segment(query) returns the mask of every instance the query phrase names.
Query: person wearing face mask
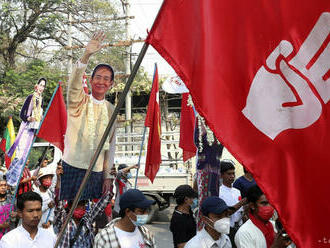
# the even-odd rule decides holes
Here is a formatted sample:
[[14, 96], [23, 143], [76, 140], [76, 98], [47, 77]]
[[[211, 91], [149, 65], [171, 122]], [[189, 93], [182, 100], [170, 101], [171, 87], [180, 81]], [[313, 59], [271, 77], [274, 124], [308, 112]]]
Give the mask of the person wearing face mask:
[[136, 189], [128, 189], [120, 198], [120, 218], [117, 218], [112, 221], [102, 230], [95, 236], [94, 248], [101, 248], [105, 247], [118, 248], [151, 248], [155, 247], [155, 242], [153, 234], [143, 225], [147, 223], [149, 207], [156, 202], [155, 201], [146, 199], [142, 192]]
[[39, 174], [37, 178], [37, 181], [39, 181], [39, 186], [34, 185], [33, 187], [33, 191], [37, 193], [41, 196], [42, 200], [42, 215], [41, 219], [39, 223], [39, 227], [42, 227], [47, 229], [51, 228], [52, 231], [52, 225], [54, 218], [54, 213], [53, 209], [55, 205], [54, 201], [55, 195], [54, 187], [51, 187], [54, 174], [53, 173], [49, 168], [45, 167], [40, 169]]
[[205, 226], [190, 240], [189, 240], [185, 246], [185, 248], [231, 248], [232, 246], [228, 235], [230, 231], [230, 227], [229, 208], [225, 202], [225, 201], [216, 196], [210, 196], [203, 201], [201, 206], [202, 220]]
[[235, 236], [235, 243], [238, 248], [282, 248], [287, 247], [291, 244], [291, 240], [285, 235], [280, 232], [276, 234], [275, 229], [274, 223], [270, 220], [274, 213], [274, 209], [269, 203], [266, 197], [259, 187], [257, 185], [250, 187], [247, 193], [247, 198], [249, 205], [250, 212], [249, 213], [249, 219], [240, 227]]
[[193, 188], [188, 185], [181, 185], [176, 188], [174, 195], [177, 203], [171, 219], [170, 228], [171, 233], [172, 231], [173, 238], [174, 248], [182, 248], [190, 239], [196, 235], [196, 223], [193, 214], [192, 210], [198, 205], [197, 200], [198, 194], [193, 189]]
[[132, 176], [130, 170], [132, 169], [136, 169], [139, 167], [136, 165], [128, 166], [125, 164], [120, 164], [118, 167], [118, 171], [116, 176], [115, 183], [116, 190], [114, 207], [112, 215], [114, 219], [115, 218], [119, 217], [120, 206], [119, 205], [120, 196], [127, 191], [127, 190], [132, 188], [132, 185], [128, 179], [132, 178]]
[[[93, 205], [89, 204], [87, 200], [83, 200], [79, 201], [78, 205], [74, 210], [73, 215], [69, 222], [62, 239], [58, 246], [60, 248], [89, 248], [93, 246], [95, 236], [94, 231], [93, 223], [95, 222], [97, 216], [104, 211], [104, 210], [109, 203], [113, 195], [109, 190]], [[55, 198], [56, 202], [54, 223], [54, 231], [57, 235], [60, 231], [62, 226], [65, 221], [74, 201], [72, 200], [65, 204], [65, 201], [59, 201], [59, 198], [57, 194], [60, 190], [61, 181], [60, 181], [63, 174], [63, 168], [61, 164], [58, 164], [56, 171], [57, 178], [56, 185], [56, 193], [57, 197]]]

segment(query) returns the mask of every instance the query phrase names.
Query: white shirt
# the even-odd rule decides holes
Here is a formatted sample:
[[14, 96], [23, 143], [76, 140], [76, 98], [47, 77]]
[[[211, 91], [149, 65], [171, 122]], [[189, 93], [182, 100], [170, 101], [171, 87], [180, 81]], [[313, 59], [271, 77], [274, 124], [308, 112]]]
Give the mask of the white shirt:
[[[221, 185], [219, 191], [219, 197], [225, 201], [228, 206], [233, 206], [239, 202], [241, 197], [241, 194], [239, 190], [233, 187], [230, 188], [224, 185]], [[231, 227], [234, 227], [235, 223], [236, 222], [238, 222], [239, 224], [243, 224], [242, 223], [241, 219], [243, 214], [243, 209], [242, 207], [230, 216], [230, 223]]]
[[232, 248], [232, 246], [230, 240], [228, 236], [222, 233], [219, 239], [220, 240], [215, 241], [204, 228], [202, 230], [197, 232], [197, 233], [193, 238], [188, 241], [184, 247], [185, 248]]
[[54, 201], [53, 195], [50, 189], [46, 189], [48, 190], [45, 192], [41, 192], [39, 188], [34, 188], [33, 191], [37, 193], [41, 196], [42, 200], [42, 217], [39, 223], [39, 227], [41, 227], [43, 223], [45, 223], [47, 219], [49, 212], [50, 211], [50, 215], [48, 219], [49, 221], [53, 221], [54, 219], [54, 208], [50, 210], [49, 208], [48, 205], [50, 202]]
[[56, 236], [50, 232], [44, 229], [38, 227], [38, 231], [34, 239], [31, 238], [29, 232], [26, 231], [23, 226], [18, 226], [18, 227], [9, 232], [3, 236], [0, 242], [0, 248], [53, 248], [55, 244], [56, 240]]
[[135, 228], [134, 232], [127, 232], [120, 229], [116, 227], [114, 227], [115, 231], [119, 241], [121, 248], [145, 248], [146, 246], [142, 235], [137, 227]]

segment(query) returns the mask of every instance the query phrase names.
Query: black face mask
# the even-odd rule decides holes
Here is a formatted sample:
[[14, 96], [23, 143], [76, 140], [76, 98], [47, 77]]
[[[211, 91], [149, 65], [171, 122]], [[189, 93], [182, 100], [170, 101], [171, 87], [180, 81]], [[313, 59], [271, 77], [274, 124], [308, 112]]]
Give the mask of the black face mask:
[[8, 193], [1, 194], [0, 192], [0, 198], [2, 198], [6, 197], [6, 194]]

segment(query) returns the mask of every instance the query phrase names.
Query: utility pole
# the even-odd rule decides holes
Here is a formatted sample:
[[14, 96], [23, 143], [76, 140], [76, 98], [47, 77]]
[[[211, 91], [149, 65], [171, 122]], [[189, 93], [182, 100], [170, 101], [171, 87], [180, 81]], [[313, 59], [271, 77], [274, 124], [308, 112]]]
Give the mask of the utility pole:
[[[132, 101], [131, 90], [129, 90], [125, 99], [125, 118], [127, 122], [128, 126], [125, 126], [125, 132], [127, 136], [127, 141], [125, 142], [130, 143], [131, 139], [130, 135], [132, 131], [132, 122], [131, 124], [132, 116], [132, 105], [131, 107]], [[125, 19], [126, 39], [127, 40], [131, 39], [130, 38], [130, 33], [129, 20], [130, 18], [129, 13], [130, 9], [129, 0], [124, 0], [122, 1], [124, 13], [126, 18]], [[131, 50], [129, 45], [126, 48], [126, 54], [125, 61], [126, 70], [125, 72], [128, 76], [131, 72], [130, 58], [130, 54]], [[130, 146], [126, 146], [127, 151]]]

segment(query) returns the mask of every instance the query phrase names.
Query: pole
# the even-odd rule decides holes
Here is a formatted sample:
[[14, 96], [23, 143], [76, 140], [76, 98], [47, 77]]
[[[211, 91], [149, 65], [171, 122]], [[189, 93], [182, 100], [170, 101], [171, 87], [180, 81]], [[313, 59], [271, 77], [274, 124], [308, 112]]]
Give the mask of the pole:
[[19, 185], [19, 183], [23, 174], [24, 169], [26, 165], [26, 162], [29, 156], [32, 149], [32, 147], [35, 141], [40, 129], [43, 122], [47, 114], [52, 102], [55, 95], [59, 87], [60, 83], [59, 83], [54, 91], [54, 92], [48, 105], [44, 115], [39, 125], [39, 126], [38, 130], [34, 133], [34, 137], [29, 149], [28, 153], [23, 164], [20, 174], [17, 184], [15, 188], [15, 191], [12, 200], [10, 208], [9, 216], [11, 214], [13, 206], [15, 202], [15, 197], [17, 193]]
[[72, 206], [64, 223], [58, 235], [58, 237], [54, 247], [57, 248], [62, 238], [63, 238], [64, 232], [73, 214], [74, 209], [77, 207], [80, 198], [86, 185], [90, 175], [102, 150], [103, 147], [118, 115], [120, 110], [124, 104], [126, 96], [136, 75], [140, 65], [145, 55], [149, 45], [148, 43], [144, 43], [133, 69], [131, 74], [127, 81], [124, 89], [121, 95], [118, 103], [115, 108], [107, 127], [95, 152], [88, 168], [81, 184], [74, 200]]
[[146, 131], [146, 126], [144, 126], [144, 128], [142, 140], [140, 150], [138, 162], [138, 167], [136, 171], [135, 184], [134, 189], [138, 188], [137, 187], [137, 183], [138, 175], [140, 167], [140, 163], [142, 155], [142, 152], [144, 144]]

